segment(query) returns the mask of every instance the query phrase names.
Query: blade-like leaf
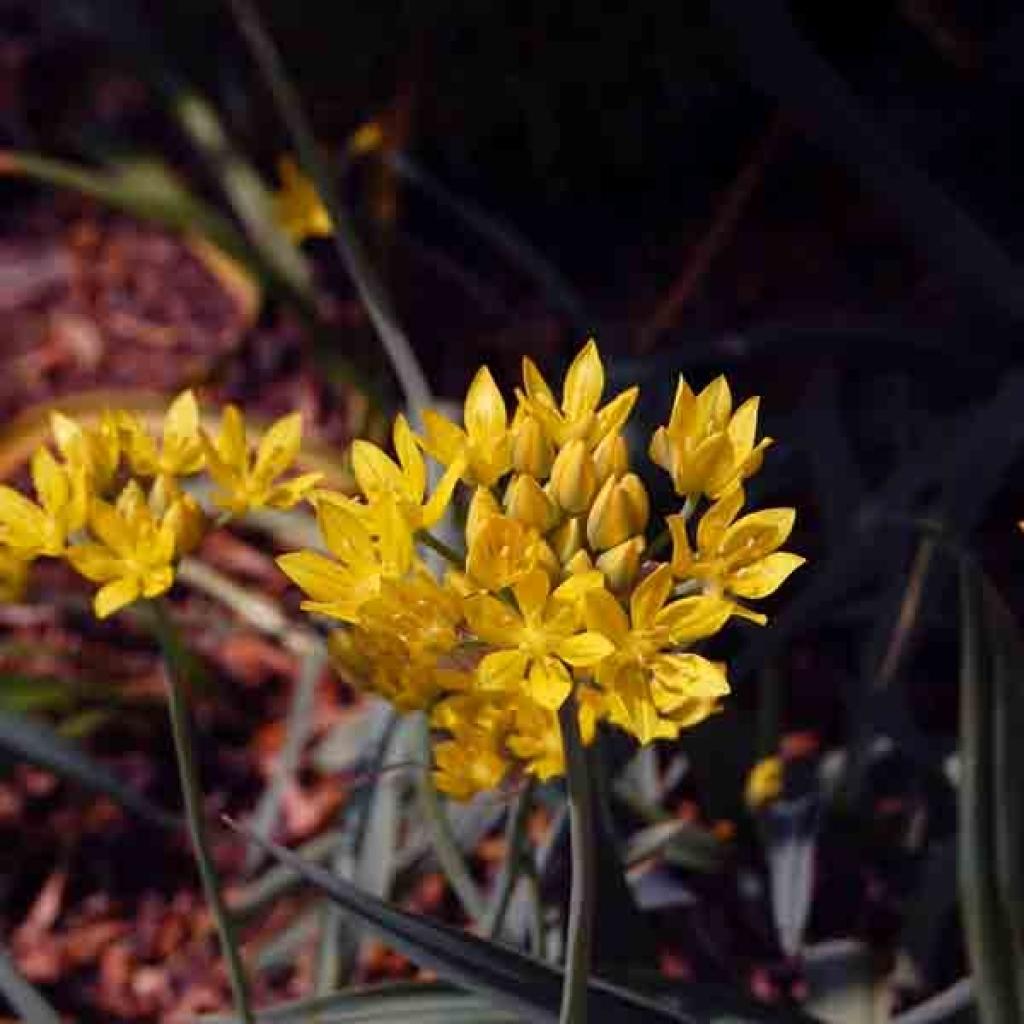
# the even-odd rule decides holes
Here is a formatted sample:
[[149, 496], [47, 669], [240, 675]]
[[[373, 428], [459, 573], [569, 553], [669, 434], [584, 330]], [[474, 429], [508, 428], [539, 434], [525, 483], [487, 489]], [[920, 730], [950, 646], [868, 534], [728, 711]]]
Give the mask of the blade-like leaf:
[[[524, 1014], [530, 1022], [557, 1022], [562, 980], [561, 972], [532, 958], [451, 927], [404, 912], [366, 893], [315, 865], [306, 864], [291, 851], [243, 830], [245, 834], [329, 895], [332, 900], [360, 918], [365, 925], [419, 965], [435, 971], [464, 988], [484, 996], [513, 1013]], [[591, 1018], [606, 1024], [619, 1024], [693, 1021], [688, 1017], [666, 1009], [642, 996], [593, 979], [589, 987]]]
[[114, 774], [91, 758], [77, 746], [41, 723], [24, 716], [0, 712], [0, 748], [79, 784], [92, 791], [109, 797], [154, 825], [166, 828], [177, 827], [177, 818], [160, 809], [120, 781]]
[[974, 981], [966, 977], [944, 991], [894, 1018], [891, 1024], [972, 1024], [976, 1019], [974, 1008]]
[[18, 1015], [29, 1024], [61, 1024], [61, 1016], [40, 994], [35, 988], [18, 973], [7, 954], [0, 949], [0, 993]]

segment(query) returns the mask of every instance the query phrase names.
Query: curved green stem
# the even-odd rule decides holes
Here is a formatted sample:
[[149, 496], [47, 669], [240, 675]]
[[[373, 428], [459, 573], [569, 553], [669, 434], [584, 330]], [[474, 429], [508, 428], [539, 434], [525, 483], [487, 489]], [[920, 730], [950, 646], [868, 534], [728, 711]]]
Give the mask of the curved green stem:
[[417, 724], [425, 768], [416, 774], [420, 807], [429, 827], [433, 850], [442, 870], [468, 916], [474, 921], [482, 921], [487, 914], [483, 899], [471, 875], [453, 834], [443, 804], [434, 784], [430, 768], [432, 757], [429, 724], [424, 715]]
[[188, 829], [204, 892], [217, 928], [232, 990], [236, 1011], [244, 1024], [254, 1024], [254, 1018], [250, 1005], [247, 985], [233, 920], [223, 898], [204, 820], [202, 795], [192, 741], [186, 685], [175, 667], [181, 662], [173, 654], [181, 646], [165, 603], [157, 599], [150, 602], [157, 635], [164, 657], [170, 719]]
[[454, 567], [460, 570], [465, 570], [465, 560], [454, 549], [427, 530], [421, 530], [416, 533], [417, 539], [440, 555]]
[[564, 747], [570, 822], [571, 880], [564, 978], [559, 1024], [586, 1024], [588, 1009], [588, 987], [591, 953], [591, 934], [594, 904], [595, 880], [594, 821], [587, 763], [579, 728], [577, 700], [573, 692], [558, 711]]
[[506, 830], [506, 847], [505, 856], [490, 907], [487, 914], [484, 931], [491, 938], [497, 938], [501, 931], [513, 891], [519, 878], [524, 858], [523, 841], [532, 801], [534, 782], [533, 777], [528, 777], [509, 812]]

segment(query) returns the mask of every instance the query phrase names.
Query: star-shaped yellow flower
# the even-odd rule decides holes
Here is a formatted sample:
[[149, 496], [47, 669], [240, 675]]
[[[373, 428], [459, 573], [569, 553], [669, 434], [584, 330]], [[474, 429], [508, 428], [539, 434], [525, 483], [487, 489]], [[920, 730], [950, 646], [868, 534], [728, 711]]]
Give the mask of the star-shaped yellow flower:
[[308, 473], [282, 482], [278, 478], [292, 467], [301, 447], [302, 425], [301, 413], [294, 413], [283, 417], [272, 424], [259, 441], [254, 458], [250, 454], [243, 414], [235, 405], [227, 405], [223, 411], [221, 429], [216, 441], [200, 430], [201, 454], [205, 453], [207, 471], [219, 489], [214, 495], [214, 502], [235, 517], [255, 508], [289, 508], [307, 496], [321, 479], [322, 473]]
[[119, 465], [121, 452], [121, 432], [116, 414], [108, 410], [103, 412], [97, 425], [93, 427], [84, 426], [56, 410], [50, 416], [51, 431], [57, 448], [67, 465], [74, 471], [80, 469], [89, 477], [91, 489], [97, 493], [102, 493], [112, 481]]
[[204, 456], [200, 435], [200, 420], [198, 404], [192, 391], [186, 390], [173, 400], [165, 415], [159, 445], [152, 437], [139, 417], [134, 413], [123, 411], [117, 415], [124, 450], [133, 472], [141, 476], [158, 476], [177, 477], [195, 474], [203, 468]]
[[[769, 508], [736, 518], [744, 502], [744, 491], [737, 487], [711, 507], [702, 517], [696, 532], [697, 552], [690, 547], [686, 522], [681, 516], [666, 517], [673, 541], [672, 570], [676, 578], [700, 580], [709, 590], [731, 598], [758, 599], [770, 595], [798, 568], [806, 561], [802, 556], [778, 550], [790, 536], [795, 520], [795, 510], [791, 508]], [[763, 624], [766, 617], [733, 602], [733, 613]]]
[[527, 573], [512, 586], [518, 610], [489, 595], [477, 595], [466, 599], [465, 614], [474, 635], [498, 649], [484, 656], [477, 670], [478, 681], [484, 689], [509, 690], [523, 689], [537, 704], [556, 711], [569, 694], [572, 683], [568, 667], [590, 668], [612, 652], [612, 644], [598, 633], [579, 631], [578, 597], [587, 590], [604, 585], [601, 575], [595, 572], [572, 577], [551, 593], [549, 576], [540, 569]]
[[605, 384], [604, 369], [596, 343], [590, 339], [570, 364], [563, 385], [562, 400], [560, 405], [535, 364], [528, 358], [523, 358], [523, 373], [525, 392], [517, 392], [521, 404], [529, 414], [541, 423], [550, 438], [559, 448], [575, 440], [584, 440], [589, 449], [596, 447], [605, 437], [619, 430], [628, 418], [639, 392], [637, 386], [624, 391], [603, 407], [599, 408]]

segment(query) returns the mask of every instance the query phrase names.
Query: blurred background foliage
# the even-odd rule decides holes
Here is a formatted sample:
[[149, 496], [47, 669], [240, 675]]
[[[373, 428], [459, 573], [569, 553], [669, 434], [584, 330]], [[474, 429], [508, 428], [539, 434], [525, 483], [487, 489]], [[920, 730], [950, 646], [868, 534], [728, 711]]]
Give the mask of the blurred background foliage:
[[[752, 498], [800, 508], [795, 547], [812, 560], [766, 630], [743, 629], [718, 652], [730, 661], [737, 694], [723, 714], [670, 748], [634, 757], [611, 736], [603, 750], [605, 828], [611, 838], [596, 942], [602, 972], [665, 993], [700, 1020], [755, 1011], [728, 1002], [725, 986], [790, 1009], [807, 998], [824, 1019], [861, 1024], [925, 1001], [917, 1022], [961, 1019], [976, 1002], [986, 1023], [1022, 1020], [1019, 785], [1020, 613], [1024, 600], [1023, 473], [1024, 217], [1013, 114], [1024, 97], [1024, 12], [1012, 1], [896, 0], [829, 4], [713, 0], [684, 4], [390, 3], [360, 6], [266, 0], [258, 5], [323, 146], [350, 218], [439, 397], [455, 397], [482, 360], [510, 384], [523, 353], [562, 364], [586, 332], [597, 331], [617, 383], [641, 382], [638, 438], [664, 416], [678, 371], [700, 384], [725, 371], [739, 394], [763, 393], [767, 432], [778, 439]], [[349, 411], [320, 437], [339, 448], [355, 429], [380, 430], [372, 410], [395, 405], [397, 390], [334, 250], [317, 240], [297, 255], [259, 220], [280, 153], [292, 148], [227, 6], [199, 0], [167, 4], [129, 0], [8, 1], [0, 11], [4, 40], [0, 146], [23, 173], [2, 182], [5, 234], [18, 241], [50, 194], [24, 176], [79, 189], [126, 212], [205, 237], [242, 272], [214, 271], [241, 308], [236, 343], [198, 372], [199, 380], [259, 402], [260, 387], [293, 365], [273, 352], [312, 352], [314, 373]], [[140, 714], [79, 685], [57, 689], [12, 672], [0, 688], [0, 745], [117, 798], [118, 782], [64, 743], [101, 727], [96, 715]], [[407, 894], [428, 856], [407, 784], [355, 788], [369, 831], [339, 812], [318, 842], [317, 855], [379, 898]], [[302, 906], [255, 958], [278, 972], [313, 934], [320, 934], [318, 982], [354, 977], [351, 951], [321, 907]], [[323, 772], [373, 773], [376, 735], [405, 750], [374, 708], [320, 735], [311, 756]], [[566, 868], [556, 793], [540, 794], [550, 828], [534, 867], [543, 896], [557, 903]], [[456, 811], [455, 830], [467, 857], [501, 825], [503, 806]], [[784, 763], [782, 792], [752, 806], [744, 792], [751, 766], [772, 754]], [[37, 733], [5, 726], [9, 716], [42, 712], [65, 734], [40, 758]], [[240, 898], [254, 918], [283, 890], [269, 868]], [[524, 942], [531, 927], [527, 893], [510, 906], [507, 938]], [[368, 122], [380, 127], [381, 145], [359, 155], [352, 141]], [[279, 318], [282, 307], [298, 314], [300, 341]], [[5, 415], [26, 404], [3, 393]], [[310, 755], [309, 734], [288, 746]]]

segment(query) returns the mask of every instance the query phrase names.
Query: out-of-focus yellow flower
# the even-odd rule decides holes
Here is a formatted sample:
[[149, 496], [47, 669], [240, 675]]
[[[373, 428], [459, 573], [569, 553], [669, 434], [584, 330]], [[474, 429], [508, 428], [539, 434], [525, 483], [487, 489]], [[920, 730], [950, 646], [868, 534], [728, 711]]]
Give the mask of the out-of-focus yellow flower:
[[765, 449], [772, 443], [768, 437], [755, 445], [759, 398], [750, 398], [733, 414], [731, 392], [724, 377], [718, 377], [696, 396], [682, 376], [679, 380], [669, 423], [655, 432], [648, 451], [652, 460], [671, 475], [676, 492], [683, 496], [706, 494], [713, 499], [719, 497], [751, 475], [761, 466]]
[[352, 465], [357, 484], [362, 492], [371, 503], [387, 495], [394, 499], [413, 530], [428, 529], [441, 520], [449, 503], [464, 466], [463, 458], [459, 457], [448, 467], [431, 496], [425, 501], [427, 482], [426, 466], [414, 436], [404, 416], [398, 414], [393, 429], [393, 441], [398, 459], [397, 463], [375, 445], [361, 439], [352, 443]]
[[673, 736], [679, 731], [678, 716], [682, 713], [687, 719], [697, 702], [712, 702], [729, 692], [728, 684], [721, 667], [691, 652], [678, 653], [676, 648], [716, 633], [727, 621], [732, 610], [725, 600], [707, 596], [691, 596], [668, 602], [672, 587], [672, 574], [668, 565], [660, 566], [638, 586], [631, 596], [629, 616], [612, 594], [595, 588], [584, 597], [585, 619], [588, 629], [606, 636], [614, 651], [597, 666], [596, 679], [608, 697], [611, 719], [634, 733], [642, 744], [660, 736]]
[[[690, 547], [686, 522], [681, 516], [669, 516], [668, 521], [673, 541], [672, 570], [677, 577], [699, 580], [709, 591], [733, 598], [756, 599], [771, 595], [805, 560], [802, 556], [777, 550], [788, 539], [795, 521], [795, 510], [791, 508], [764, 509], [736, 519], [744, 501], [744, 491], [737, 487], [711, 507], [702, 517], [696, 532], [697, 552]], [[765, 616], [734, 603], [733, 612], [758, 623], [766, 622]]]
[[313, 183], [301, 170], [293, 158], [283, 155], [278, 162], [278, 171], [281, 187], [273, 196], [275, 218], [279, 226], [291, 240], [297, 244], [308, 238], [328, 236], [332, 233], [332, 224], [330, 216]]
[[512, 442], [505, 403], [488, 369], [484, 367], [477, 372], [467, 393], [463, 411], [464, 428], [460, 428], [436, 411], [428, 410], [423, 413], [425, 436], [421, 441], [423, 448], [441, 464], [448, 468], [461, 461], [464, 467], [462, 477], [469, 484], [490, 487], [511, 468]]
[[24, 595], [27, 586], [28, 576], [28, 563], [24, 558], [18, 557], [7, 545], [0, 545], [0, 603], [17, 603]]
[[95, 614], [102, 619], [142, 597], [151, 598], [164, 593], [173, 584], [176, 534], [174, 525], [166, 514], [161, 519], [154, 515], [139, 484], [133, 480], [127, 484], [113, 506], [96, 497], [91, 501], [89, 513], [89, 531], [96, 540], [73, 545], [67, 551], [68, 562], [82, 575], [93, 582], [103, 584], [94, 599]]
[[453, 731], [453, 738], [436, 743], [434, 747], [435, 768], [433, 778], [437, 789], [457, 800], [466, 800], [480, 792], [496, 789], [502, 782], [509, 770], [509, 760], [497, 745], [495, 735], [479, 728], [465, 727]]
[[102, 493], [112, 482], [119, 466], [121, 451], [121, 433], [116, 415], [108, 410], [102, 413], [98, 424], [94, 427], [84, 426], [58, 411], [52, 412], [50, 417], [51, 431], [57, 448], [71, 472], [82, 471], [87, 475], [92, 490], [96, 493]]
[[757, 810], [777, 799], [781, 795], [783, 787], [784, 769], [782, 760], [777, 756], [769, 756], [757, 762], [748, 774], [745, 789], [745, 801], [752, 810]]
[[203, 448], [200, 436], [200, 421], [198, 404], [192, 391], [186, 390], [176, 397], [169, 406], [164, 419], [160, 444], [152, 437], [139, 417], [134, 413], [122, 411], [117, 414], [122, 446], [133, 472], [144, 477], [158, 476], [177, 477], [195, 474], [203, 468]]
[[89, 496], [88, 481], [84, 464], [74, 467], [62, 466], [44, 446], [34, 453], [31, 463], [31, 475], [39, 504], [34, 503], [9, 486], [0, 485], [0, 541], [17, 557], [26, 561], [41, 556], [57, 557], [63, 554], [70, 535], [84, 526], [87, 517]]
[[577, 355], [568, 369], [564, 382], [561, 403], [556, 402], [554, 394], [530, 358], [523, 359], [523, 373], [525, 392], [518, 392], [519, 401], [531, 416], [540, 422], [551, 439], [559, 448], [575, 440], [583, 440], [590, 450], [610, 433], [617, 432], [628, 418], [639, 392], [637, 386], [629, 389], [599, 409], [605, 383], [604, 368], [595, 342], [591, 338]]
[[518, 611], [488, 594], [469, 597], [464, 605], [467, 622], [475, 635], [497, 649], [484, 656], [477, 670], [478, 682], [482, 688], [504, 691], [524, 690], [537, 704], [556, 711], [569, 694], [572, 683], [568, 666], [579, 668], [592, 667], [613, 651], [612, 645], [604, 636], [593, 632], [579, 632], [579, 598], [587, 590], [603, 585], [599, 573], [572, 577], [552, 593], [548, 576], [541, 570], [533, 570], [514, 583], [513, 590]]
[[204, 431], [200, 432], [201, 453], [205, 453], [207, 471], [219, 489], [214, 495], [214, 502], [235, 517], [255, 508], [289, 508], [307, 496], [321, 479], [321, 473], [308, 473], [282, 482], [278, 478], [292, 467], [301, 446], [302, 427], [301, 414], [295, 413], [283, 417], [272, 424], [259, 441], [254, 458], [250, 457], [243, 414], [235, 405], [224, 407], [220, 433], [214, 441]]
[[317, 502], [317, 516], [321, 532], [333, 558], [314, 551], [302, 551], [285, 554], [277, 559], [278, 566], [309, 596], [302, 606], [305, 610], [347, 622], [357, 622], [362, 605], [378, 594], [383, 580], [400, 578], [412, 568], [414, 556], [412, 535], [407, 522], [392, 499], [384, 499], [372, 507], [372, 519], [357, 514], [345, 506], [331, 502]]

